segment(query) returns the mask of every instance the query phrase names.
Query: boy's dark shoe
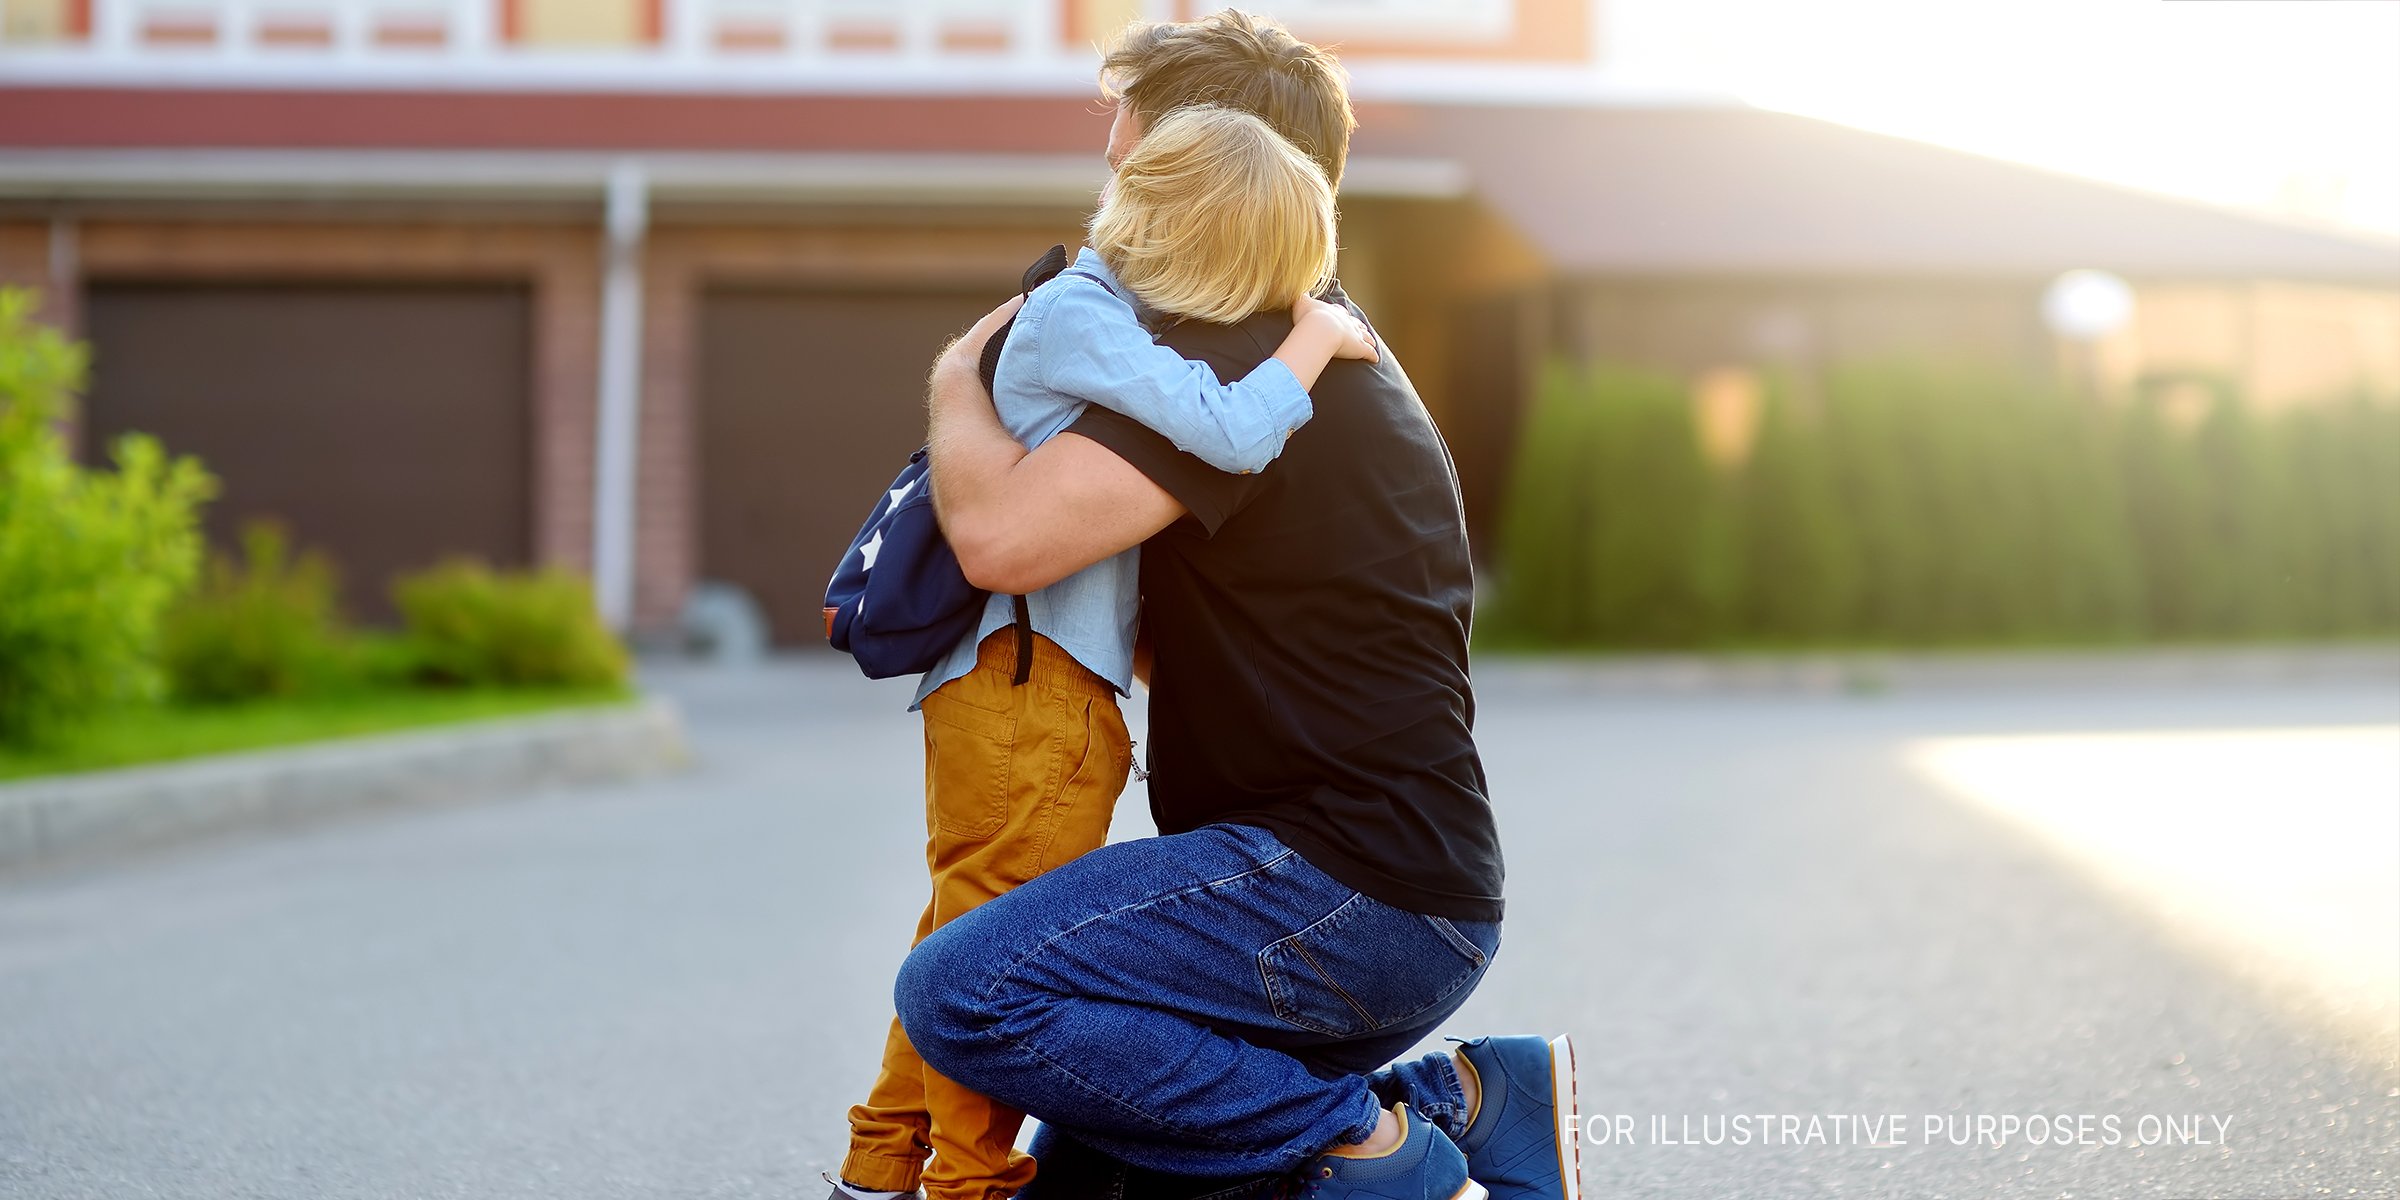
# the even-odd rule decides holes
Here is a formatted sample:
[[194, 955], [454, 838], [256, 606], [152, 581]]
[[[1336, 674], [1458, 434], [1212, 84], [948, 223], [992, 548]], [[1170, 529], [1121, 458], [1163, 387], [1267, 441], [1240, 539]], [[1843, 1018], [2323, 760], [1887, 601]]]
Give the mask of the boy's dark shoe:
[[[828, 1200], [856, 1200], [857, 1193], [853, 1193], [837, 1178], [828, 1173], [822, 1177], [833, 1187]], [[915, 1190], [898, 1193], [888, 1193], [869, 1191], [861, 1188], [862, 1193], [871, 1196], [895, 1196], [900, 1200], [922, 1200], [921, 1193]]]

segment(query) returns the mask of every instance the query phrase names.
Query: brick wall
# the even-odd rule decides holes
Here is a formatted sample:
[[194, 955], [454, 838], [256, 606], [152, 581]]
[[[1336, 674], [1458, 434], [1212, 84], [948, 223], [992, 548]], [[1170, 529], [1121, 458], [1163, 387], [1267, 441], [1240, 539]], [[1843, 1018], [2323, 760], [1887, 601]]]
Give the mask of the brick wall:
[[[41, 299], [37, 319], [74, 337], [81, 328], [80, 289], [76, 274], [76, 246], [80, 229], [72, 222], [43, 220], [0, 221], [0, 287], [38, 289]], [[78, 433], [78, 414], [69, 416], [63, 431], [71, 442]]]

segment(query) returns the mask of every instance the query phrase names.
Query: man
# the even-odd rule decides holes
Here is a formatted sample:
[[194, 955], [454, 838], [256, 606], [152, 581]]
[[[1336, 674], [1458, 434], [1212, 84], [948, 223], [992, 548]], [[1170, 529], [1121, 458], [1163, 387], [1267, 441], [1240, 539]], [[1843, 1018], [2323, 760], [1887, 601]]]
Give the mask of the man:
[[[1571, 1052], [1563, 1039], [1495, 1038], [1366, 1075], [1434, 1030], [1469, 996], [1499, 947], [1502, 863], [1472, 729], [1466, 655], [1473, 581], [1450, 456], [1394, 356], [1330, 365], [1313, 391], [1316, 415], [1265, 473], [1230, 476], [1182, 453], [1147, 428], [1096, 407], [1030, 455], [1000, 425], [975, 374], [976, 356], [1014, 302], [989, 315], [938, 360], [931, 379], [932, 476], [942, 524], [971, 582], [998, 592], [1029, 592], [1131, 546], [1142, 545], [1143, 624], [1153, 646], [1150, 796], [1161, 837], [1103, 848], [986, 904], [926, 939], [904, 965], [896, 994], [907, 1036], [936, 1071], [1042, 1120], [1031, 1196], [1256, 1196], [1302, 1174], [1315, 1196], [1573, 1198]], [[1118, 96], [1111, 165], [1166, 111], [1204, 100], [1251, 110], [1316, 159], [1338, 187], [1352, 121], [1339, 66], [1277, 26], [1234, 13], [1129, 33], [1103, 67]], [[1291, 317], [1271, 310], [1234, 325], [1178, 324], [1160, 341], [1237, 379], [1274, 350]]]

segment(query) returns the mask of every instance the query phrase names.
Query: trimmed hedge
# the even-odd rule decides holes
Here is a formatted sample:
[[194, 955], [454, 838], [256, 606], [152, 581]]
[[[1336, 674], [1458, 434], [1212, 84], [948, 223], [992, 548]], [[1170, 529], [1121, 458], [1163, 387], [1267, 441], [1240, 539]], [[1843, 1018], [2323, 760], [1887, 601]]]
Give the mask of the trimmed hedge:
[[1725, 469], [1703, 459], [1685, 390], [1678, 380], [1612, 368], [1549, 370], [1527, 420], [1501, 530], [1500, 587], [1488, 624], [1503, 643], [1621, 648], [1817, 644], [1950, 644], [2387, 636], [2400, 631], [2400, 405], [2357, 397], [2260, 416], [2223, 386], [2197, 421], [2174, 422], [2159, 394], [2095, 402], [1956, 367], [1887, 363], [1831, 371], [1809, 404], [1772, 385], [1747, 462]]
[[242, 559], [219, 556], [212, 561], [207, 585], [171, 613], [163, 654], [175, 698], [191, 704], [237, 703], [299, 697], [329, 698], [403, 689], [571, 688], [621, 690], [629, 678], [629, 659], [621, 642], [600, 622], [585, 581], [566, 571], [498, 571], [464, 559], [403, 576], [392, 587], [407, 628], [395, 633], [351, 628], [338, 609], [335, 569], [321, 553], [293, 553], [280, 526], [261, 522], [245, 530]]
[[329, 561], [315, 553], [292, 554], [282, 528], [262, 521], [244, 530], [242, 560], [212, 555], [204, 587], [169, 614], [162, 654], [172, 694], [181, 701], [219, 703], [288, 696], [343, 687], [353, 672], [350, 649], [337, 612], [335, 573]]
[[497, 573], [478, 562], [456, 561], [400, 579], [392, 593], [404, 619], [418, 677], [442, 685], [608, 687], [624, 685], [630, 675], [630, 661], [624, 647], [600, 618], [587, 581], [575, 573], [555, 569], [524, 573]]

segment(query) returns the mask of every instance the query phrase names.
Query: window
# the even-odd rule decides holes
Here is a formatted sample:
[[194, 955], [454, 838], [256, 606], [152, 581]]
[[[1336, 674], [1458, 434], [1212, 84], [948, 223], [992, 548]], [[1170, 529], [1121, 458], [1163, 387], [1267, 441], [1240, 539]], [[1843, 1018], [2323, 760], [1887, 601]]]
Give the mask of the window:
[[659, 38], [662, 0], [504, 0], [503, 28], [506, 39], [519, 44], [558, 47], [622, 47], [656, 42]]

